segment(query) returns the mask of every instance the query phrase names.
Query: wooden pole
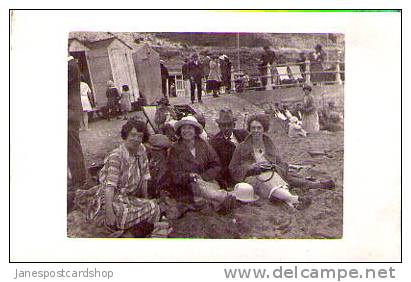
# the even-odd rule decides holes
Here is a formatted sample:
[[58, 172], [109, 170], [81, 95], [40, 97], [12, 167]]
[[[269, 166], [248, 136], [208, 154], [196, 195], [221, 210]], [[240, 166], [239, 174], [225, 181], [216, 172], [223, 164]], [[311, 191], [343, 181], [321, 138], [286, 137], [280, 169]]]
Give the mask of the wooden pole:
[[338, 51], [337, 54], [336, 72], [336, 80], [337, 84], [341, 85], [342, 83], [341, 75], [340, 70], [340, 51]]
[[236, 92], [235, 81], [234, 68], [232, 65], [231, 70], [231, 90], [234, 92]]
[[271, 67], [273, 67], [269, 64], [267, 64], [267, 76], [266, 80], [267, 78], [266, 90], [270, 90], [274, 89], [272, 87], [272, 82]]
[[237, 35], [237, 64], [238, 68], [237, 70], [239, 73], [241, 69], [240, 64], [240, 37], [238, 32]]

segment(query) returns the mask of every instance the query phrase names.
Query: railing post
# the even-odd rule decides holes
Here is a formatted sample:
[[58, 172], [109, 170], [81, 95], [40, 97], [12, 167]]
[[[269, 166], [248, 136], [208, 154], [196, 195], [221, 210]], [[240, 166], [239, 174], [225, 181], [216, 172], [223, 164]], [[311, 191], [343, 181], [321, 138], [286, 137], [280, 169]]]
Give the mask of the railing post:
[[340, 70], [340, 63], [339, 52], [337, 55], [336, 73], [336, 80], [337, 84], [341, 85], [342, 83], [341, 75]]
[[309, 59], [306, 59], [305, 64], [305, 83], [307, 84], [311, 82], [310, 66], [310, 62]]
[[236, 93], [235, 82], [234, 67], [231, 67], [231, 79], [230, 77], [231, 83], [231, 89], [234, 93], [235, 91]]
[[267, 79], [266, 90], [270, 90], [274, 89], [272, 87], [272, 80], [271, 69], [271, 65], [269, 64], [267, 64]]

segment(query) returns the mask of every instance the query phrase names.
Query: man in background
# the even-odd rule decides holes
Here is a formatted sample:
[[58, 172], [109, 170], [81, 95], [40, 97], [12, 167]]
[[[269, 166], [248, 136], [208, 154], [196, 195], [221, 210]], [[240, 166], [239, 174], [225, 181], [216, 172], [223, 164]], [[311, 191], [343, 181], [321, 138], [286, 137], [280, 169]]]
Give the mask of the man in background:
[[189, 64], [188, 67], [190, 76], [191, 90], [191, 100], [193, 104], [195, 100], [195, 89], [197, 86], [197, 98], [199, 103], [202, 103], [202, 79], [204, 74], [203, 67], [203, 66], [199, 60], [198, 56], [199, 55], [195, 54], [192, 56], [192, 60]]
[[[271, 50], [269, 46], [266, 46], [262, 49], [264, 49], [264, 52], [261, 57], [259, 65], [258, 65], [261, 78], [262, 85], [265, 89], [265, 87], [267, 84], [267, 76], [268, 64], [273, 65], [276, 61], [276, 56], [274, 52], [274, 51]], [[268, 79], [272, 79], [271, 77]]]

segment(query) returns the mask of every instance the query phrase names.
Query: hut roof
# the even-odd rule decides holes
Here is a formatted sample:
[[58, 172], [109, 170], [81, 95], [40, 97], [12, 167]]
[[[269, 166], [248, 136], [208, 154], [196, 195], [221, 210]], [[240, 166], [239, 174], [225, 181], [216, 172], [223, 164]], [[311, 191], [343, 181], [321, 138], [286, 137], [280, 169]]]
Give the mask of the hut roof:
[[86, 45], [88, 46], [92, 49], [105, 48], [109, 46], [114, 40], [118, 40], [121, 42], [130, 49], [134, 49], [131, 46], [124, 41], [122, 40], [117, 37], [113, 37], [109, 38], [96, 41], [90, 42]]

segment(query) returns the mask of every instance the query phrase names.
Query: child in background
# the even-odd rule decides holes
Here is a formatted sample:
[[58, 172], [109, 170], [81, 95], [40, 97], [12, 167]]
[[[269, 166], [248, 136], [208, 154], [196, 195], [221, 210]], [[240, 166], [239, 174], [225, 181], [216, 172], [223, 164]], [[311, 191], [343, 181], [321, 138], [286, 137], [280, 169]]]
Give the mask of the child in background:
[[130, 93], [128, 85], [123, 85], [122, 87], [121, 100], [120, 98], [121, 105], [121, 109], [124, 116], [123, 115], [123, 120], [127, 120], [128, 118], [128, 112], [131, 112], [132, 108], [131, 101], [131, 93]]
[[298, 119], [297, 117], [293, 116], [290, 119], [288, 134], [288, 136], [293, 138], [296, 137], [302, 136], [305, 137], [307, 136], [307, 132], [302, 128], [301, 123]]

